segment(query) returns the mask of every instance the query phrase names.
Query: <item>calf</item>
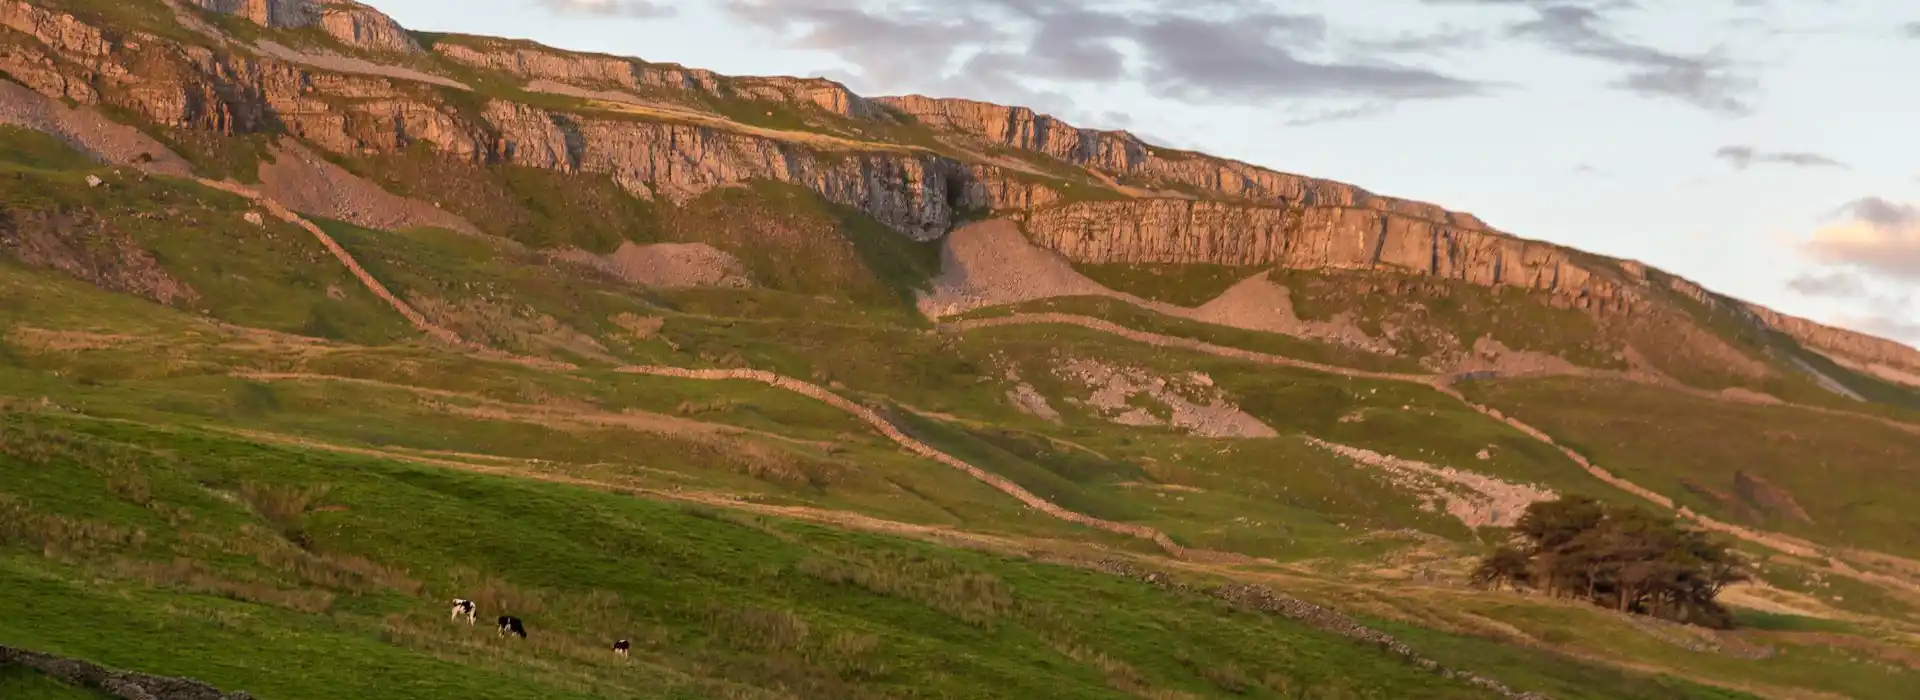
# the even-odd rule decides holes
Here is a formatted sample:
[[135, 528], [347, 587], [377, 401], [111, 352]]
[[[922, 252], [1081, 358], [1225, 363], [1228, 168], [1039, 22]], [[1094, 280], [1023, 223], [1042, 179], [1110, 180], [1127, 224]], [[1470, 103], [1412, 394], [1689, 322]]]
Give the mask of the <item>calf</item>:
[[630, 649], [629, 640], [622, 639], [615, 642], [613, 646], [614, 652], [624, 658], [629, 657]]
[[456, 599], [452, 601], [450, 620], [457, 621], [464, 616], [471, 625], [476, 623], [477, 606], [473, 601], [466, 599]]
[[504, 636], [511, 634], [524, 639], [527, 635], [524, 629], [522, 622], [519, 618], [511, 616], [501, 616], [498, 618], [499, 630], [499, 635]]

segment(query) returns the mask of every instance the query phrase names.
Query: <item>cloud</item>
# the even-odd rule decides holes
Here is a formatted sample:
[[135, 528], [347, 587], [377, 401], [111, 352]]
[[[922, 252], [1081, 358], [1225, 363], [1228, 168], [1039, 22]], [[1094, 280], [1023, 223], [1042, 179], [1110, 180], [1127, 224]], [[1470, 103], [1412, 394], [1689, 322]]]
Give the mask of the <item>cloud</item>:
[[[1254, 0], [1196, 0], [1175, 4], [1101, 0], [725, 0], [732, 14], [780, 36], [789, 47], [829, 52], [855, 68], [864, 87], [881, 90], [953, 90], [1000, 95], [1012, 88], [1037, 84], [1134, 87], [1194, 103], [1259, 104], [1283, 98], [1390, 101], [1460, 97], [1481, 93], [1486, 86], [1427, 68], [1386, 60], [1390, 48], [1363, 49], [1360, 56], [1330, 56], [1327, 20], [1316, 15], [1287, 12]], [[1443, 37], [1401, 37], [1397, 53], [1415, 53], [1423, 41], [1438, 47]]]
[[1680, 100], [1697, 107], [1721, 114], [1742, 115], [1752, 112], [1749, 96], [1759, 87], [1757, 81], [1740, 73], [1732, 61], [1717, 52], [1693, 54], [1668, 51], [1624, 38], [1612, 30], [1610, 13], [1643, 9], [1638, 0], [1422, 0], [1428, 5], [1525, 9], [1533, 16], [1508, 25], [1506, 35], [1529, 40], [1565, 54], [1613, 63], [1626, 69], [1626, 73], [1611, 83], [1613, 87], [1649, 97]]
[[673, 16], [677, 13], [674, 7], [651, 0], [538, 0], [537, 4], [559, 14], [579, 14], [609, 16], [620, 16], [642, 18], [657, 18]]
[[1286, 110], [1289, 114], [1282, 124], [1291, 127], [1302, 127], [1322, 124], [1365, 119], [1387, 113], [1393, 106], [1388, 102], [1364, 102], [1357, 104], [1324, 109], [1316, 108], [1294, 108]]
[[1486, 32], [1482, 30], [1452, 27], [1445, 27], [1430, 33], [1406, 33], [1395, 37], [1382, 39], [1355, 39], [1347, 43], [1365, 53], [1388, 54], [1438, 54], [1461, 49], [1482, 47], [1486, 39]]
[[1824, 273], [1805, 273], [1790, 280], [1787, 284], [1788, 289], [1800, 295], [1810, 297], [1859, 298], [1866, 297], [1869, 293], [1865, 282], [1857, 275], [1847, 272], [1826, 272]]
[[1807, 152], [1771, 152], [1744, 145], [1729, 145], [1715, 151], [1714, 156], [1728, 162], [1736, 169], [1744, 170], [1756, 164], [1773, 164], [1807, 168], [1828, 168], [1851, 169], [1848, 165], [1825, 155]]
[[1653, 97], [1676, 99], [1713, 112], [1734, 115], [1748, 114], [1752, 109], [1747, 96], [1759, 87], [1757, 81], [1737, 73], [1731, 61], [1716, 53], [1680, 54], [1624, 39], [1609, 30], [1610, 21], [1601, 9], [1624, 9], [1636, 7], [1626, 2], [1554, 2], [1547, 0], [1464, 0], [1469, 4], [1526, 6], [1532, 8], [1535, 17], [1509, 26], [1509, 35], [1529, 39], [1567, 54], [1614, 63], [1627, 69], [1627, 74], [1612, 83], [1614, 87]]
[[1803, 249], [1811, 258], [1827, 264], [1845, 266], [1890, 282], [1901, 284], [1920, 284], [1920, 208], [1910, 204], [1897, 203], [1876, 197], [1866, 197], [1848, 204], [1840, 210], [1841, 222], [1816, 230], [1810, 240], [1804, 243]]
[[1902, 36], [1912, 39], [1920, 39], [1920, 21], [1914, 21], [1906, 24], [1901, 28], [1901, 32]]

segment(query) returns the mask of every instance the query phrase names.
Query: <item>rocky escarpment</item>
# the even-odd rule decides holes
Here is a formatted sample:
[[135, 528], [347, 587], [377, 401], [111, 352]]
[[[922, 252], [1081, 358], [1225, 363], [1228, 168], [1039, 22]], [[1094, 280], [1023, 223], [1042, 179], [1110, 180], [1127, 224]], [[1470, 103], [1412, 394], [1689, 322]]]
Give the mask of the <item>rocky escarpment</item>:
[[1649, 304], [1634, 284], [1619, 275], [1576, 261], [1567, 249], [1481, 230], [1469, 229], [1362, 208], [1311, 206], [1268, 207], [1218, 202], [1158, 199], [1105, 202], [1082, 202], [1035, 212], [1027, 220], [1028, 233], [1035, 243], [1082, 263], [1207, 263], [1240, 266], [1273, 265], [1301, 269], [1379, 269], [1453, 279], [1486, 286], [1511, 286], [1552, 292], [1556, 300], [1567, 306], [1603, 312], [1634, 312]]
[[94, 689], [125, 700], [251, 700], [252, 696], [244, 692], [225, 693], [207, 684], [194, 680], [107, 669], [89, 662], [0, 645], [0, 668], [15, 666], [31, 669], [71, 686]]
[[[124, 27], [96, 26], [25, 0], [0, 0], [0, 72], [44, 95], [85, 105], [106, 104], [154, 124], [231, 134], [285, 133], [334, 156], [379, 155], [427, 146], [446, 158], [480, 164], [503, 164], [607, 176], [638, 196], [684, 200], [723, 185], [761, 179], [789, 182], [864, 212], [913, 239], [936, 238], [973, 213], [991, 210], [1022, 219], [1034, 241], [1076, 262], [1189, 263], [1384, 270], [1550, 292], [1555, 304], [1601, 312], [1638, 312], [1651, 307], [1645, 279], [1575, 251], [1498, 234], [1477, 218], [1427, 204], [1379, 196], [1359, 188], [1146, 144], [1130, 134], [1079, 128], [1023, 108], [917, 97], [865, 99], [828, 80], [739, 78], [625, 58], [563, 52], [527, 42], [444, 36], [410, 59], [490, 73], [502, 82], [545, 83], [577, 92], [608, 91], [631, 96], [637, 113], [588, 104], [568, 107], [394, 73], [375, 74], [256, 53], [161, 39]], [[310, 27], [369, 51], [408, 52], [419, 48], [400, 26], [363, 4], [308, 0], [192, 0], [196, 4], [274, 27]], [[1900, 358], [1904, 348], [1817, 326], [1780, 322], [1774, 325], [1807, 342], [1868, 358]], [[1111, 197], [1071, 200], [1038, 172], [1070, 165], [1088, 169], [1092, 181], [1118, 183]], [[739, 124], [720, 112], [750, 115], [777, 101], [820, 123], [775, 129]], [[896, 127], [930, 130], [945, 143], [890, 143], [880, 137]], [[683, 109], [716, 110], [710, 120], [687, 120], [641, 108], [661, 100]], [[996, 146], [1057, 160], [1046, 167], [994, 154]], [[1131, 198], [1122, 191], [1177, 190], [1182, 197]]]
[[329, 36], [349, 46], [368, 51], [391, 53], [415, 53], [422, 50], [408, 32], [388, 16], [360, 3], [347, 0], [188, 0], [202, 9], [236, 16], [253, 22], [263, 27], [293, 29], [317, 28]]
[[561, 51], [529, 42], [464, 36], [446, 38], [433, 44], [433, 52], [464, 66], [502, 72], [529, 82], [546, 81], [590, 90], [611, 89], [625, 91], [634, 97], [657, 97], [682, 101], [700, 99], [763, 101], [815, 107], [834, 115], [856, 119], [887, 118], [889, 113], [835, 81], [779, 77], [733, 77], [671, 64], [656, 64], [633, 58]]
[[1920, 350], [1900, 343], [1846, 330], [1838, 329], [1801, 318], [1788, 315], [1754, 304], [1746, 304], [1744, 309], [1760, 322], [1808, 347], [1822, 352], [1869, 365], [1883, 365], [1906, 372], [1920, 373]]
[[[1836, 328], [1754, 304], [1716, 294], [1693, 282], [1679, 277], [1664, 276], [1668, 289], [1708, 308], [1729, 313], [1754, 326], [1780, 333], [1808, 348], [1871, 372], [1877, 367], [1903, 375], [1920, 372], [1920, 350], [1904, 344], [1853, 331]], [[1644, 267], [1639, 275], [1645, 279]]]
[[345, 155], [394, 153], [423, 144], [452, 159], [606, 175], [641, 197], [659, 194], [681, 200], [725, 184], [767, 179], [797, 184], [836, 202], [860, 208], [894, 230], [923, 240], [951, 229], [954, 211], [986, 206], [987, 190], [967, 185], [969, 166], [930, 153], [893, 148], [864, 152], [834, 152], [775, 137], [678, 122], [641, 120], [618, 114], [552, 110], [500, 99], [476, 101], [451, 88], [381, 76], [331, 72], [308, 65], [181, 44], [163, 44], [88, 23], [17, 0], [0, 2], [0, 69], [42, 94], [85, 104], [105, 104], [137, 114], [154, 124], [227, 133], [285, 132], [323, 151]]
[[1079, 128], [1029, 109], [965, 100], [908, 96], [876, 99], [936, 130], [968, 136], [995, 145], [1042, 154], [1128, 182], [1152, 186], [1172, 186], [1206, 195], [1264, 203], [1372, 210], [1403, 218], [1422, 220], [1466, 230], [1492, 231], [1486, 224], [1472, 215], [1448, 211], [1432, 204], [1379, 196], [1352, 185], [1274, 171], [1244, 163], [1200, 154], [1153, 147], [1128, 132]]

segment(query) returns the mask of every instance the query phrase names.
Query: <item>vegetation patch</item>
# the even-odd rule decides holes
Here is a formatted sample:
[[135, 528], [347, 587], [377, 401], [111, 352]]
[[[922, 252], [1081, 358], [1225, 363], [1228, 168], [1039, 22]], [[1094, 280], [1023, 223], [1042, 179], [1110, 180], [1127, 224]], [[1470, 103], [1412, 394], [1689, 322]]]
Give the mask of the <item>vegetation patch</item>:
[[1277, 270], [1271, 274], [1273, 281], [1291, 289], [1297, 316], [1305, 320], [1330, 321], [1345, 313], [1368, 335], [1385, 340], [1403, 355], [1413, 357], [1443, 357], [1468, 352], [1481, 337], [1497, 341], [1513, 350], [1554, 355], [1583, 366], [1607, 369], [1627, 369], [1625, 356], [1594, 315], [1577, 309], [1555, 307], [1545, 293], [1513, 287], [1489, 288], [1462, 281], [1365, 272]]
[[1260, 272], [1264, 268], [1203, 264], [1116, 264], [1075, 264], [1073, 268], [1107, 288], [1147, 299], [1187, 307], [1198, 307], [1216, 298], [1238, 283]]
[[[1912, 556], [1920, 555], [1920, 519], [1915, 518], [1920, 448], [1911, 433], [1864, 418], [1817, 413], [1793, 407], [1749, 405], [1679, 394], [1639, 384], [1570, 379], [1477, 383], [1465, 386], [1470, 395], [1553, 435], [1617, 475], [1675, 499], [1680, 504], [1715, 517], [1825, 542]], [[1737, 495], [1742, 472], [1750, 485], [1756, 477], [1774, 490], [1791, 494], [1794, 507], [1750, 507], [1743, 500], [1712, 497], [1711, 491]], [[1739, 439], [1701, 437], [1738, 435]]]
[[1512, 530], [1522, 542], [1517, 546], [1503, 546], [1482, 561], [1473, 578], [1484, 585], [1542, 589], [1548, 596], [1573, 598], [1621, 611], [1716, 628], [1732, 627], [1735, 617], [1715, 600], [1725, 586], [1747, 580], [1746, 564], [1729, 546], [1700, 531], [1683, 528], [1671, 518], [1654, 515], [1638, 507], [1608, 507], [1592, 499], [1577, 496], [1531, 504]]

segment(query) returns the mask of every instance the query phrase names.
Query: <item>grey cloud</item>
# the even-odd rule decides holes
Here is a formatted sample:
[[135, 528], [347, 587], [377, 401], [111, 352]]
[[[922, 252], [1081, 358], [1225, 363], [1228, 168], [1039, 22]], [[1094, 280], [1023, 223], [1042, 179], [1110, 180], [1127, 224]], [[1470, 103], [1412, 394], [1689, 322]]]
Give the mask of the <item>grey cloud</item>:
[[1219, 101], [1259, 100], [1285, 96], [1373, 97], [1399, 99], [1454, 97], [1479, 92], [1480, 86], [1422, 69], [1383, 63], [1320, 62], [1299, 58], [1288, 50], [1283, 40], [1290, 26], [1281, 18], [1267, 18], [1263, 21], [1213, 21], [1169, 16], [1138, 28], [1133, 39], [1149, 56], [1146, 77], [1154, 88], [1193, 99]]
[[1010, 86], [1037, 80], [1087, 84], [1130, 84], [1195, 102], [1247, 103], [1283, 97], [1394, 100], [1457, 97], [1481, 92], [1481, 84], [1418, 67], [1377, 60], [1335, 60], [1316, 58], [1313, 52], [1326, 46], [1329, 29], [1322, 17], [1284, 12], [1251, 0], [1195, 0], [1174, 6], [1095, 0], [727, 0], [727, 6], [737, 15], [784, 36], [793, 46], [830, 52], [858, 68], [865, 82], [881, 90], [961, 87], [1001, 92]]
[[538, 0], [536, 4], [562, 14], [581, 14], [607, 16], [620, 16], [642, 18], [656, 18], [674, 16], [677, 11], [673, 6], [650, 0]]
[[1920, 20], [1908, 23], [1902, 27], [1901, 32], [1903, 36], [1913, 39], [1920, 39]]
[[1839, 210], [1843, 216], [1850, 216], [1872, 225], [1891, 229], [1920, 227], [1920, 209], [1913, 205], [1893, 202], [1879, 197], [1869, 196], [1850, 203]]
[[1480, 47], [1485, 43], [1486, 31], [1473, 29], [1448, 27], [1429, 33], [1411, 33], [1384, 39], [1362, 39], [1350, 41], [1350, 45], [1364, 53], [1395, 54], [1436, 54], [1455, 50]]
[[1788, 289], [1803, 296], [1814, 297], [1859, 298], [1868, 296], [1867, 286], [1857, 275], [1847, 272], [1804, 273], [1787, 282]]
[[1624, 39], [1608, 30], [1608, 19], [1599, 8], [1624, 8], [1633, 6], [1624, 4], [1531, 2], [1496, 3], [1531, 6], [1536, 16], [1508, 27], [1509, 35], [1530, 39], [1567, 54], [1610, 62], [1625, 67], [1629, 73], [1612, 83], [1615, 87], [1649, 96], [1678, 99], [1710, 111], [1728, 114], [1745, 114], [1752, 111], [1746, 96], [1758, 87], [1756, 81], [1738, 74], [1729, 61], [1712, 53], [1691, 55], [1671, 52]]
[[1392, 104], [1381, 102], [1367, 102], [1361, 104], [1324, 109], [1298, 110], [1283, 122], [1288, 127], [1302, 127], [1330, 123], [1364, 119], [1383, 114], [1391, 110]]
[[1744, 145], [1729, 145], [1721, 148], [1714, 152], [1715, 157], [1726, 161], [1737, 169], [1745, 170], [1755, 165], [1770, 164], [1785, 165], [1806, 168], [1828, 168], [1851, 169], [1848, 165], [1825, 155], [1807, 152], [1771, 152]]

